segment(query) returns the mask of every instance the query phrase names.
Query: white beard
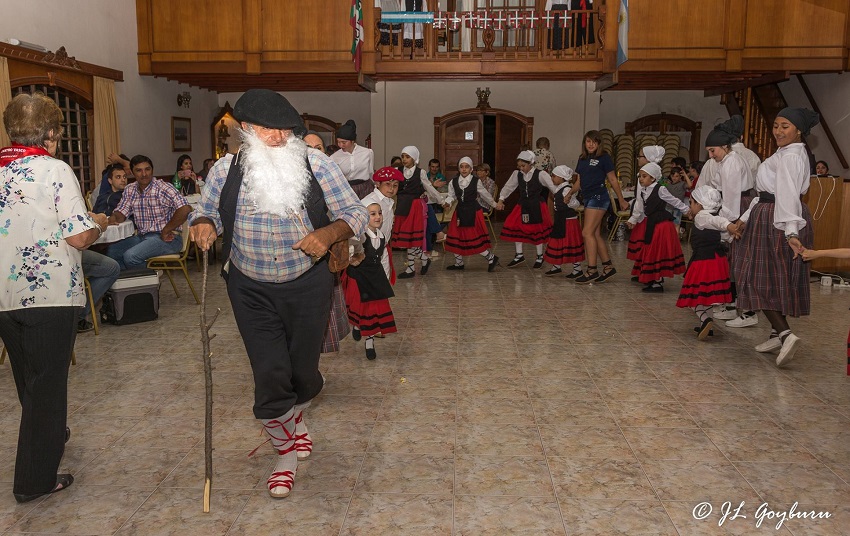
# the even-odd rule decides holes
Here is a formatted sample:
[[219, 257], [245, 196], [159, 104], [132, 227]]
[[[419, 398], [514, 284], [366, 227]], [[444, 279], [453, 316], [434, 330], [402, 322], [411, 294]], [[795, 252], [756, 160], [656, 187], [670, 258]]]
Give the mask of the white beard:
[[283, 217], [291, 217], [293, 213], [300, 213], [310, 186], [311, 174], [307, 167], [307, 146], [304, 141], [290, 134], [283, 146], [275, 147], [267, 146], [252, 130], [240, 130], [243, 142], [240, 159], [248, 198], [252, 201], [258, 212], [271, 214]]

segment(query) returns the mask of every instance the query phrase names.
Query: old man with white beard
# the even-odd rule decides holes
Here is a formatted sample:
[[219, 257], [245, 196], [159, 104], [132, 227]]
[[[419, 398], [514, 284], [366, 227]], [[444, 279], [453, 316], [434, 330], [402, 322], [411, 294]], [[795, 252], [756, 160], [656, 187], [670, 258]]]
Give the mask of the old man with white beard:
[[225, 156], [210, 169], [199, 207], [190, 217], [191, 237], [202, 250], [207, 250], [219, 234], [224, 233], [224, 275], [232, 308], [252, 367], [255, 385], [254, 416], [260, 419], [278, 454], [277, 463], [268, 481], [269, 494], [276, 498], [287, 497], [292, 487], [298, 461], [310, 455], [312, 444], [302, 413], [321, 390], [324, 382], [318, 368], [319, 355], [331, 305], [333, 277], [326, 258], [333, 243], [363, 234], [369, 216], [336, 164], [319, 151], [308, 151], [306, 144], [292, 133], [305, 127], [298, 113], [283, 96], [271, 90], [251, 90], [243, 94], [235, 104], [233, 114], [240, 123], [243, 143], [238, 154]]

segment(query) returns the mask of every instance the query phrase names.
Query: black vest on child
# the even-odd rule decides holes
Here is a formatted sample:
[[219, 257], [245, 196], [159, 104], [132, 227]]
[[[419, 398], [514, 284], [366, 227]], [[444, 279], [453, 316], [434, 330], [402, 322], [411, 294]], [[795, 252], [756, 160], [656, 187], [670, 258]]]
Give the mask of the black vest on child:
[[549, 238], [564, 238], [566, 235], [566, 223], [567, 219], [577, 217], [577, 212], [572, 208], [567, 205], [562, 194], [564, 189], [569, 186], [564, 184], [563, 188], [557, 190], [554, 199], [553, 207], [554, 209], [554, 216], [553, 229]]
[[692, 255], [689, 262], [697, 260], [704, 260], [713, 259], [716, 254], [725, 257], [726, 253], [721, 237], [721, 232], [713, 229], [698, 229], [695, 225], [691, 230], [690, 242], [692, 249]]
[[459, 201], [456, 210], [458, 225], [462, 227], [471, 227], [475, 225], [476, 214], [481, 208], [477, 201], [477, 187], [479, 179], [473, 176], [468, 186], [464, 189], [460, 188], [459, 182], [460, 176], [453, 178], [451, 185], [454, 191], [455, 198]]
[[535, 169], [530, 180], [526, 183], [523, 173], [518, 171], [518, 182], [520, 193], [520, 197], [519, 204], [521, 208], [522, 223], [529, 224], [537, 224], [542, 223], [542, 215], [540, 206], [541, 202], [541, 193], [543, 186], [539, 180], [540, 170]]
[[654, 231], [654, 227], [659, 223], [666, 221], [673, 221], [674, 219], [671, 213], [666, 210], [667, 203], [659, 196], [659, 191], [662, 186], [658, 183], [644, 202], [644, 213], [647, 220], [647, 224], [644, 242], [648, 243], [651, 242]]
[[362, 303], [393, 297], [394, 293], [388, 280], [381, 261], [386, 245], [386, 239], [382, 237], [379, 247], [375, 248], [372, 244], [371, 238], [367, 235], [363, 244], [365, 257], [358, 266], [349, 265], [346, 270], [348, 276], [357, 282]]
[[[422, 171], [419, 167], [415, 167], [412, 177], [401, 182], [397, 193], [395, 215], [405, 216], [409, 215], [410, 210], [414, 200], [419, 198], [425, 191], [424, 187], [421, 182], [421, 175]], [[398, 167], [399, 171], [404, 172], [404, 167]]]

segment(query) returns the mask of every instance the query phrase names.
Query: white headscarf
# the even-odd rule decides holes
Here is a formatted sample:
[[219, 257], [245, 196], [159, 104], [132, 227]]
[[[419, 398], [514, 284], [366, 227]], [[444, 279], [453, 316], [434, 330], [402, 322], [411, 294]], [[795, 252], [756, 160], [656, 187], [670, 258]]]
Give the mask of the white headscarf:
[[646, 157], [648, 161], [653, 163], [660, 164], [663, 159], [665, 154], [665, 149], [661, 146], [653, 145], [643, 147], [642, 152], [644, 157]]
[[465, 163], [469, 165], [470, 167], [474, 167], [473, 162], [471, 158], [467, 156], [460, 159], [458, 163], [458, 168], [461, 164]]
[[551, 175], [556, 175], [563, 178], [568, 181], [574, 174], [574, 170], [569, 167], [565, 165], [559, 165], [554, 168]]
[[706, 210], [709, 212], [715, 212], [722, 206], [722, 195], [718, 190], [708, 185], [701, 185], [692, 191], [691, 198], [702, 206]]
[[533, 152], [529, 150], [525, 150], [521, 152], [520, 152], [518, 156], [517, 155], [517, 160], [522, 160], [527, 161], [530, 163], [534, 163], [535, 161], [535, 156]]
[[643, 166], [640, 170], [645, 172], [651, 176], [656, 180], [660, 179], [662, 175], [662, 171], [659, 165], [653, 162], [649, 162]]
[[402, 149], [401, 153], [409, 156], [414, 159], [415, 163], [418, 164], [420, 157], [420, 152], [417, 147], [413, 146], [407, 146]]

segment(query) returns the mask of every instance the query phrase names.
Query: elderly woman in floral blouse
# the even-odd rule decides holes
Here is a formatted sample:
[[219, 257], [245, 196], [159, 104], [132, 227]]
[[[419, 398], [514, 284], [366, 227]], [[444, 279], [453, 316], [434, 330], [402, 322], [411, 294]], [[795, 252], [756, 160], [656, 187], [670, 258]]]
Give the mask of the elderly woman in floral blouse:
[[13, 488], [14, 498], [21, 503], [68, 488], [74, 480], [71, 474], [56, 474], [71, 431], [66, 428], [68, 371], [75, 339], [77, 314], [86, 302], [80, 253], [98, 238], [106, 225], [106, 216], [87, 213], [77, 177], [68, 165], [54, 157], [62, 134], [63, 114], [55, 102], [41, 93], [17, 95], [5, 110], [2, 121], [14, 145], [0, 149], [0, 205], [5, 223], [2, 230], [4, 247], [0, 249], [0, 267], [8, 275], [0, 291], [0, 335], [7, 350], [22, 410]]

